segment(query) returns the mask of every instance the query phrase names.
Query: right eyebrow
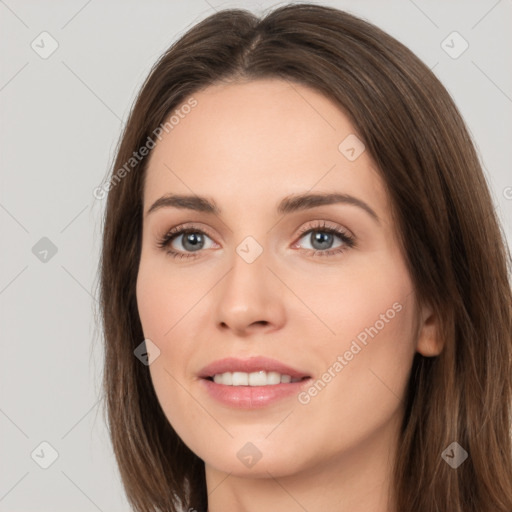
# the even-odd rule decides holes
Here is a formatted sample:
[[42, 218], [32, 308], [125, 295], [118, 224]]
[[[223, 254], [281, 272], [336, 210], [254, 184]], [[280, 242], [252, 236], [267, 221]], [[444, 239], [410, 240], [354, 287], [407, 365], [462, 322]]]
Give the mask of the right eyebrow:
[[149, 209], [146, 214], [147, 215], [154, 211], [164, 207], [173, 207], [183, 209], [188, 209], [201, 212], [212, 213], [218, 215], [220, 214], [220, 210], [214, 202], [204, 197], [191, 195], [182, 195], [168, 194], [161, 197], [155, 201]]

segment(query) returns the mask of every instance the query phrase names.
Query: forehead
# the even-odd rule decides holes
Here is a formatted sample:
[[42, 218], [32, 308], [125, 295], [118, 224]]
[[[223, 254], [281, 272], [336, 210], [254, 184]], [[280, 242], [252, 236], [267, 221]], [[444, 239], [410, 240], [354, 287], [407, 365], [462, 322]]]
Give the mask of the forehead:
[[377, 203], [385, 201], [381, 180], [368, 153], [364, 151], [353, 161], [342, 152], [347, 149], [344, 141], [357, 142], [355, 130], [349, 119], [337, 105], [318, 91], [305, 86], [277, 79], [270, 79], [210, 86], [194, 94], [196, 106], [179, 117], [179, 122], [155, 145], [148, 166], [144, 194], [145, 208], [164, 193], [182, 193], [213, 196], [222, 205], [236, 201], [255, 208], [269, 202], [276, 203], [285, 195], [309, 191], [336, 192], [364, 195], [367, 200]]

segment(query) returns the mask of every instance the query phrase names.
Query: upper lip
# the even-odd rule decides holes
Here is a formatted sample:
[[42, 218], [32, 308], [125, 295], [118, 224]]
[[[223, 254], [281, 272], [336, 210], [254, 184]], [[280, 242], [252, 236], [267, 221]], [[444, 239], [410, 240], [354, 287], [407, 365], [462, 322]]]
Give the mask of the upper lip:
[[269, 372], [273, 371], [284, 375], [288, 375], [294, 378], [300, 378], [309, 377], [309, 375], [301, 371], [291, 367], [279, 361], [264, 357], [258, 356], [245, 359], [230, 357], [215, 361], [204, 367], [199, 373], [199, 378], [205, 378], [212, 377], [217, 374], [221, 374], [227, 372], [242, 372], [249, 373], [263, 370]]

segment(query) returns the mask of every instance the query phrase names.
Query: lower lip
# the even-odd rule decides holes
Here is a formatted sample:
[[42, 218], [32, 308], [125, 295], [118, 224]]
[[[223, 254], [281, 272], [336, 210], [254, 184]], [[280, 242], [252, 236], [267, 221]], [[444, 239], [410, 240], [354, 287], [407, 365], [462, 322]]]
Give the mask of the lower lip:
[[207, 379], [201, 379], [204, 386], [211, 397], [225, 405], [235, 408], [248, 409], [262, 408], [292, 395], [296, 395], [305, 387], [309, 384], [310, 378], [295, 382], [264, 386], [233, 386], [218, 384]]

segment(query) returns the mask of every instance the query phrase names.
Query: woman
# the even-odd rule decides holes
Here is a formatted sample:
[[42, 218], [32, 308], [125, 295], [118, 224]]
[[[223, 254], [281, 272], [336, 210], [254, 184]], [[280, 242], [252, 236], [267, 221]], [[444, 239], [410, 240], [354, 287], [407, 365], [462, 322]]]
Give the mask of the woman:
[[242, 10], [221, 11], [196, 25], [162, 56], [143, 85], [125, 128], [108, 188], [101, 270], [101, 302], [106, 345], [104, 388], [111, 437], [127, 496], [136, 511], [221, 511], [300, 510], [506, 512], [512, 511], [511, 374], [512, 367], [510, 261], [479, 161], [460, 115], [440, 81], [407, 48], [371, 24], [336, 9], [304, 4], [280, 7], [262, 19]]

